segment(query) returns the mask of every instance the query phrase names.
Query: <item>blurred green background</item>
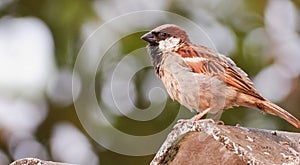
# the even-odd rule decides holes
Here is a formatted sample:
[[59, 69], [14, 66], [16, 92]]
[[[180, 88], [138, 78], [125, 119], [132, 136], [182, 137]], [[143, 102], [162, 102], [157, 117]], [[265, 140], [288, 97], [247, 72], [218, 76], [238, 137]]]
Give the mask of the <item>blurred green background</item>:
[[[14, 160], [26, 157], [34, 157], [49, 160], [81, 164], [149, 164], [159, 146], [178, 118], [190, 118], [195, 114], [168, 98], [160, 81], [155, 76], [145, 49], [146, 43], [140, 40], [140, 36], [147, 31], [163, 23], [177, 23], [164, 14], [157, 11], [166, 11], [186, 18], [204, 30], [211, 40], [209, 43], [192, 31], [193, 27], [183, 23], [193, 40], [199, 43], [210, 46], [231, 57], [250, 77], [259, 91], [265, 96], [287, 110], [300, 119], [300, 36], [300, 0], [294, 0], [230, 0], [226, 1], [220, 0], [171, 0], [167, 1], [153, 0], [88, 0], [1, 0], [0, 5], [0, 165], [8, 164]], [[242, 126], [300, 132], [284, 120], [271, 115], [266, 115], [248, 108], [239, 107], [225, 111], [221, 119], [228, 125], [242, 124]], [[139, 154], [121, 153], [111, 148], [124, 138], [120, 136], [106, 136], [110, 129], [109, 124], [121, 132], [138, 137], [144, 137], [158, 133], [165, 132], [158, 138], [149, 138], [149, 144], [140, 148]], [[146, 11], [150, 17], [136, 18], [136, 13], [129, 22], [121, 16], [136, 11]], [[126, 143], [133, 148], [118, 145], [121, 150], [134, 151], [139, 142], [129, 138]], [[92, 93], [104, 115], [100, 117], [90, 102], [89, 96]], [[107, 29], [103, 31], [103, 25], [108, 25]], [[104, 137], [104, 142], [96, 141]], [[74, 102], [79, 102], [75, 109]], [[142, 114], [149, 114], [149, 119]], [[106, 42], [114, 44], [105, 46]], [[142, 111], [140, 117], [138, 111]]]

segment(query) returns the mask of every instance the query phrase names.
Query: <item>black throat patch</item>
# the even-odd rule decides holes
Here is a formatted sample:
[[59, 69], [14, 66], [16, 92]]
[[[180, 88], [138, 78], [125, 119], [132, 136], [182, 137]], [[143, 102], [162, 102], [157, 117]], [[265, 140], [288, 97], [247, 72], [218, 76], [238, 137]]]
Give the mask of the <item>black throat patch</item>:
[[149, 54], [151, 58], [152, 64], [154, 67], [156, 71], [156, 74], [159, 74], [159, 70], [160, 64], [162, 60], [162, 55], [163, 55], [162, 51], [157, 47], [159, 46], [156, 46], [148, 45], [147, 48]]

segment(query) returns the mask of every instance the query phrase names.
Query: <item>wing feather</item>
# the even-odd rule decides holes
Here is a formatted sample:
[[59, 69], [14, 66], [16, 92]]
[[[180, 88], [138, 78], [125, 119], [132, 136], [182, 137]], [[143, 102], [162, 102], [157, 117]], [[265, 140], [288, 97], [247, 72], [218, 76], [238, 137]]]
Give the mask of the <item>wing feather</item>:
[[234, 62], [225, 56], [216, 52], [208, 51], [208, 49], [202, 46], [200, 47], [196, 46], [192, 47], [190, 45], [189, 49], [194, 49], [184, 52], [190, 52], [184, 55], [184, 60], [187, 65], [191, 68], [193, 72], [198, 73], [205, 74], [210, 76], [214, 76], [223, 81], [230, 86], [236, 89], [237, 91], [253, 96], [262, 100], [266, 100], [256, 91], [251, 81], [248, 77], [246, 73], [236, 66]]

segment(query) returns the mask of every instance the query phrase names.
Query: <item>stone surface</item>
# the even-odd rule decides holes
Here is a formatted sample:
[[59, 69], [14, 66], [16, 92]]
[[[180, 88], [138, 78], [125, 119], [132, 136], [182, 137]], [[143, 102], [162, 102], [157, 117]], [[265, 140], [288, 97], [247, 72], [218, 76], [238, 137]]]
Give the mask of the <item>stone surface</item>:
[[277, 131], [262, 130], [258, 129], [218, 125], [208, 120], [201, 121], [184, 120], [176, 124], [171, 132], [151, 163], [151, 165], [166, 164], [174, 165], [185, 164], [191, 164], [195, 165], [200, 164], [231, 164], [291, 164], [300, 165], [299, 147], [300, 137], [300, 133], [292, 133]]

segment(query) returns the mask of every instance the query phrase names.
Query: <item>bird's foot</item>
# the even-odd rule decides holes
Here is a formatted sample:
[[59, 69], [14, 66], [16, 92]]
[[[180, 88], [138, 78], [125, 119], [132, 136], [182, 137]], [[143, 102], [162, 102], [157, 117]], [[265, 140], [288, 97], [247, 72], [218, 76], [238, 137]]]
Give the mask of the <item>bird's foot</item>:
[[181, 119], [177, 120], [177, 123], [184, 123], [190, 121], [192, 119]]
[[209, 118], [207, 119], [203, 119], [199, 120], [201, 119], [197, 120], [193, 120], [195, 121], [198, 121], [210, 123], [215, 123], [215, 121], [213, 119]]

